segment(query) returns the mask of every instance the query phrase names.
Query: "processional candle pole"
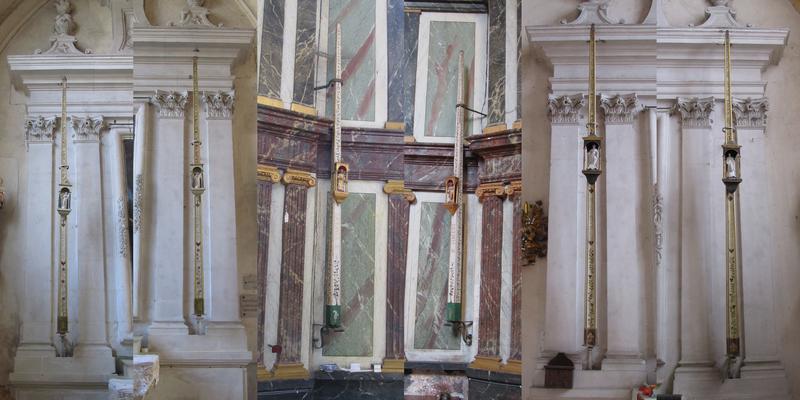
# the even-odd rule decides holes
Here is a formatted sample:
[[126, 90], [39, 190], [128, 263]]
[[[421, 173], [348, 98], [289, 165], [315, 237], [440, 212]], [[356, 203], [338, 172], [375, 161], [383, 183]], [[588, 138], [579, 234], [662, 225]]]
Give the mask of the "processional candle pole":
[[192, 76], [193, 80], [192, 102], [193, 112], [193, 139], [191, 143], [193, 151], [193, 157], [190, 166], [191, 177], [190, 182], [190, 189], [194, 197], [193, 214], [194, 225], [193, 234], [194, 254], [193, 258], [194, 274], [194, 314], [198, 320], [204, 316], [204, 279], [203, 256], [203, 241], [202, 196], [205, 190], [203, 165], [201, 159], [202, 143], [200, 139], [199, 126], [199, 89], [198, 58], [195, 54], [192, 59], [193, 72]]
[[597, 129], [596, 114], [596, 36], [595, 25], [592, 23], [590, 30], [589, 53], [589, 121], [587, 125], [587, 134], [583, 139], [584, 167], [582, 172], [587, 179], [586, 202], [586, 263], [584, 299], [585, 316], [584, 321], [584, 345], [587, 351], [587, 358], [586, 369], [591, 369], [591, 352], [597, 343], [597, 320], [596, 265], [596, 196], [595, 183], [602, 172], [600, 167], [601, 159], [601, 148], [602, 140], [596, 133]]
[[740, 280], [738, 266], [738, 217], [736, 212], [737, 194], [738, 185], [742, 182], [740, 164], [740, 146], [737, 142], [737, 135], [733, 123], [731, 76], [731, 47], [729, 31], [725, 31], [724, 53], [725, 71], [725, 123], [724, 134], [725, 140], [722, 146], [723, 154], [723, 180], [726, 190], [726, 343], [728, 363], [728, 378], [737, 378], [736, 361], [740, 355], [740, 308], [739, 294]]
[[456, 109], [453, 169], [453, 176], [448, 177], [445, 182], [445, 192], [446, 200], [445, 204], [452, 216], [450, 226], [450, 239], [447, 294], [446, 317], [447, 321], [456, 325], [462, 321], [462, 286], [463, 214], [463, 146], [465, 110], [464, 101], [465, 96], [464, 67], [464, 54], [461, 50], [458, 60]]
[[63, 339], [68, 331], [68, 268], [67, 223], [68, 216], [71, 210], [71, 185], [68, 178], [69, 163], [68, 160], [66, 126], [67, 126], [67, 108], [66, 104], [67, 86], [67, 79], [65, 76], [61, 81], [62, 90], [61, 113], [60, 128], [61, 132], [61, 153], [60, 182], [57, 203], [57, 211], [60, 216], [59, 237], [58, 292], [57, 332]]
[[342, 58], [341, 51], [341, 25], [337, 23], [335, 42], [335, 77], [331, 82], [334, 87], [334, 118], [332, 144], [331, 192], [333, 199], [331, 210], [330, 227], [329, 257], [330, 261], [329, 274], [327, 278], [328, 288], [326, 310], [326, 326], [333, 329], [340, 328], [342, 315], [341, 300], [341, 204], [348, 196], [347, 186], [349, 166], [342, 161], [341, 138], [341, 105], [342, 99], [341, 62]]

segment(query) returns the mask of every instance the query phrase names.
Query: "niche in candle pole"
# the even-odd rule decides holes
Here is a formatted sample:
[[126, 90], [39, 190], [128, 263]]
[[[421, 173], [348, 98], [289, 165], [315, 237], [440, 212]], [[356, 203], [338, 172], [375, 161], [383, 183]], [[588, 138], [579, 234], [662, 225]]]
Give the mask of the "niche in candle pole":
[[448, 176], [445, 182], [445, 201], [444, 205], [452, 215], [456, 212], [459, 206], [457, 201], [458, 197], [459, 184], [459, 178], [455, 176]]
[[728, 145], [723, 145], [723, 177], [722, 181], [726, 186], [727, 193], [733, 193], [737, 190], [738, 186], [742, 181], [741, 176], [741, 167], [739, 154], [740, 146], [735, 144]]
[[335, 167], [332, 175], [332, 181], [334, 182], [333, 189], [333, 196], [337, 204], [341, 204], [348, 196], [348, 189], [347, 191], [348, 182], [349, 166], [347, 163], [337, 162], [334, 167]]
[[58, 200], [58, 212], [64, 212], [68, 213], [71, 209], [71, 194], [70, 190], [66, 187], [65, 187], [60, 190]]
[[599, 176], [602, 172], [601, 165], [601, 138], [593, 134], [583, 138], [584, 144], [584, 168], [582, 172], [586, 177], [589, 184], [594, 184]]
[[201, 166], [195, 164], [192, 169], [191, 178], [191, 188], [194, 193], [200, 193], [205, 189], [204, 184], [203, 170]]

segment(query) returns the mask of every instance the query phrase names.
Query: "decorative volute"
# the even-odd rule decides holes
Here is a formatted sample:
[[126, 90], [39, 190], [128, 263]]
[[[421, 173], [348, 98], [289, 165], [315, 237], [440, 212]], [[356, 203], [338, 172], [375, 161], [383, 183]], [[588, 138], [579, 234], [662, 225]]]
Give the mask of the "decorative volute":
[[702, 24], [697, 27], [706, 28], [744, 28], [751, 26], [748, 24], [742, 24], [735, 19], [736, 13], [734, 9], [730, 6], [731, 0], [711, 0], [712, 6], [706, 9], [707, 20]]
[[570, 22], [569, 23], [566, 19], [561, 21], [562, 24], [569, 25], [588, 25], [595, 24], [599, 25], [606, 24], [621, 24], [625, 21], [621, 19], [617, 21], [610, 18], [607, 13], [608, 7], [610, 0], [584, 0], [584, 2], [577, 7], [580, 13], [576, 19]]
[[72, 7], [68, 0], [56, 0], [54, 4], [57, 14], [54, 21], [53, 34], [50, 39], [50, 47], [46, 50], [37, 49], [34, 54], [61, 54], [80, 55], [93, 53], [90, 49], [82, 51], [76, 47], [77, 39], [73, 36], [76, 26], [71, 15]]

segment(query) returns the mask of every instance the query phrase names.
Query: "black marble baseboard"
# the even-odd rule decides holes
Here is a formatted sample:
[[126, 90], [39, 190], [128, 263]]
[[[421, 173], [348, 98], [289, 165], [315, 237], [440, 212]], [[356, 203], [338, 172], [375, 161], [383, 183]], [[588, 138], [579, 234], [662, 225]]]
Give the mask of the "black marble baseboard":
[[471, 379], [476, 379], [480, 380], [513, 385], [521, 386], [521, 375], [476, 369], [468, 368], [466, 371], [466, 375]]
[[259, 381], [257, 385], [257, 400], [309, 400], [313, 398], [312, 394], [314, 386], [314, 380], [308, 379], [306, 380], [279, 380]]
[[398, 374], [367, 372], [352, 373], [345, 371], [324, 372], [316, 371], [312, 379], [306, 380], [262, 381], [258, 382], [258, 400], [300, 400], [357, 399], [375, 399], [402, 400], [404, 395], [404, 375]]
[[521, 393], [521, 386], [518, 384], [514, 384], [495, 382], [478, 379], [469, 378], [469, 397], [471, 398], [485, 400], [519, 400], [522, 398]]

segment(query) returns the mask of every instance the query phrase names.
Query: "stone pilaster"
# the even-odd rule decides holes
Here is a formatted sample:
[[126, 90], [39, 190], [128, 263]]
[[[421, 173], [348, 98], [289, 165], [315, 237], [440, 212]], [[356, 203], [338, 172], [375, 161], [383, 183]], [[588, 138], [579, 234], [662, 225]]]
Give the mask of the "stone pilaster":
[[76, 317], [77, 321], [70, 321], [70, 326], [78, 326], [78, 338], [74, 356], [79, 357], [89, 353], [94, 353], [93, 357], [101, 358], [105, 372], [114, 373], [114, 363], [106, 330], [106, 294], [103, 214], [97, 211], [103, 209], [102, 186], [100, 144], [99, 140], [103, 124], [103, 117], [70, 117], [74, 135], [74, 162], [71, 169], [74, 168], [74, 180], [73, 192], [76, 199], [73, 216], [76, 227], [74, 236], [69, 239], [77, 249], [74, 267], [77, 271], [78, 280], [70, 283], [80, 289], [69, 294], [77, 293], [78, 313], [69, 315], [71, 319]]
[[[178, 244], [185, 243], [186, 233], [183, 228], [185, 200], [184, 196], [186, 167], [184, 156], [186, 151], [184, 114], [187, 103], [187, 94], [180, 92], [159, 90], [149, 99], [157, 112], [152, 135], [154, 151], [150, 154], [152, 183], [148, 190], [159, 195], [149, 197], [149, 213], [153, 221], [157, 220], [150, 229], [151, 238], [164, 238], [150, 241], [145, 247], [150, 266], [157, 276], [152, 286], [153, 310], [149, 317], [152, 322], [149, 331], [151, 336], [168, 335], [188, 335], [188, 328], [184, 319], [184, 267], [188, 261], [183, 246]], [[151, 347], [157, 349], [151, 342]]]
[[522, 356], [521, 329], [521, 309], [522, 305], [521, 270], [521, 266], [522, 262], [521, 257], [521, 194], [517, 192], [509, 198], [513, 203], [513, 231], [512, 254], [512, 299], [511, 330], [509, 360], [509, 364], [514, 361], [521, 362]]
[[494, 191], [481, 192], [486, 194], [481, 197], [482, 203], [482, 227], [481, 250], [479, 322], [478, 327], [478, 352], [476, 358], [471, 367], [478, 369], [494, 369], [499, 368], [500, 355], [499, 351], [500, 327], [500, 308], [502, 264], [503, 197], [497, 196]]
[[308, 189], [316, 184], [316, 179], [307, 173], [288, 169], [282, 178], [285, 185], [284, 216], [282, 239], [282, 260], [281, 265], [278, 322], [277, 343], [281, 347], [281, 351], [277, 356], [273, 371], [273, 379], [303, 379], [308, 377], [308, 371], [301, 362], [302, 302], [304, 279], [306, 212]]
[[637, 226], [638, 217], [637, 212], [643, 206], [641, 198], [650, 192], [641, 183], [648, 173], [640, 165], [640, 155], [644, 147], [644, 135], [638, 134], [634, 124], [640, 108], [636, 94], [606, 96], [601, 94], [600, 104], [605, 114], [606, 131], [605, 136], [606, 237], [606, 303], [605, 307], [607, 326], [606, 334], [607, 352], [601, 368], [608, 371], [623, 370], [632, 375], [637, 374], [630, 386], [645, 380], [645, 365], [641, 343], [640, 329], [644, 325], [641, 286], [646, 260], [641, 257], [646, 251]]
[[388, 196], [388, 226], [386, 320], [386, 348], [383, 366], [384, 372], [395, 373], [403, 373], [405, 357], [404, 338], [405, 303], [406, 269], [408, 240], [410, 204], [416, 201], [413, 191], [404, 188], [402, 181], [389, 181], [384, 187], [384, 191]]
[[269, 228], [271, 213], [271, 206], [272, 186], [280, 181], [280, 174], [276, 167], [263, 166], [259, 166], [257, 170], [257, 213], [258, 235], [257, 264], [258, 299], [257, 351], [257, 366], [263, 368], [264, 364], [264, 338], [265, 310], [268, 261], [269, 235]]

